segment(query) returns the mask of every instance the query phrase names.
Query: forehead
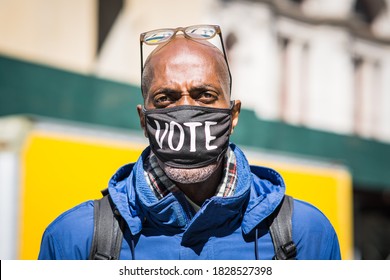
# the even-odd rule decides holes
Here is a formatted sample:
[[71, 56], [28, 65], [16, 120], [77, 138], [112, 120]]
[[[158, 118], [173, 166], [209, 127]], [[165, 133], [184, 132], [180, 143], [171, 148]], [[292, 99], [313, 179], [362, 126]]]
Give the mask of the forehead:
[[180, 37], [177, 37], [165, 44], [157, 47], [151, 54], [146, 61], [143, 76], [143, 83], [145, 86], [145, 94], [151, 86], [155, 88], [158, 79], [159, 86], [164, 79], [168, 83], [178, 79], [182, 81], [185, 80], [189, 81], [201, 77], [197, 80], [205, 82], [217, 81], [223, 89], [225, 93], [229, 92], [229, 77], [227, 65], [222, 52], [213, 45], [206, 41], [196, 41]]
[[224, 60], [224, 57], [221, 51], [213, 45], [206, 41], [197, 41], [181, 37], [176, 37], [164, 45], [158, 46], [149, 56], [145, 64], [149, 64], [153, 67], [159, 67], [168, 63], [173, 64], [189, 64], [202, 63], [215, 66], [217, 71], [223, 71], [226, 64]]

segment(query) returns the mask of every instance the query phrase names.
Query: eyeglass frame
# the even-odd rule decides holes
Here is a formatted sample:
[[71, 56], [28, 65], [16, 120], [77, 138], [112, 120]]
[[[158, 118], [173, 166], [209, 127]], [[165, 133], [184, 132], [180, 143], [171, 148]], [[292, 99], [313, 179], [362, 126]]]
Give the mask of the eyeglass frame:
[[[229, 76], [229, 86], [230, 94], [231, 96], [232, 84], [232, 77], [226, 52], [223, 40], [222, 33], [221, 29], [219, 25], [214, 25], [206, 24], [204, 25], [194, 25], [185, 27], [169, 28], [162, 28], [148, 31], [140, 34], [140, 47], [141, 69], [141, 81], [144, 69], [143, 50], [143, 42], [147, 45], [158, 45], [161, 43], [153, 44], [148, 44], [145, 40], [145, 35], [151, 32], [155, 32], [165, 30], [172, 30], [173, 32], [171, 36], [165, 41], [160, 44], [166, 43], [173, 39], [180, 30], [186, 38], [193, 40], [200, 40], [198, 41], [208, 40], [212, 39], [218, 34], [220, 41], [223, 54], [227, 67]], [[186, 29], [193, 27], [201, 27], [201, 26], [214, 28], [215, 33], [212, 37], [208, 38], [200, 39], [202, 38], [196, 38], [192, 37], [185, 32]]]

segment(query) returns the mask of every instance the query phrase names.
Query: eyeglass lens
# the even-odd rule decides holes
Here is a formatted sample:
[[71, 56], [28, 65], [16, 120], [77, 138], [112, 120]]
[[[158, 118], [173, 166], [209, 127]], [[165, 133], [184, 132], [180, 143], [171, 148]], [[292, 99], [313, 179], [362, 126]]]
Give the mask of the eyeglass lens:
[[153, 45], [157, 44], [162, 43], [170, 39], [173, 35], [179, 31], [183, 31], [186, 36], [196, 39], [210, 39], [214, 37], [216, 33], [215, 27], [211, 26], [191, 26], [184, 29], [164, 29], [156, 30], [149, 32], [145, 34], [143, 39], [146, 44]]

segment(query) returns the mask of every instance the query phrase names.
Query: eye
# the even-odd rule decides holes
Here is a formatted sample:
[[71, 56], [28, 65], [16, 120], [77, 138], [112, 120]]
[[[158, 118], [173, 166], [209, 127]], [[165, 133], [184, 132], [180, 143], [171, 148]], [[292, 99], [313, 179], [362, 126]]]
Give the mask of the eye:
[[156, 107], [163, 107], [167, 106], [172, 102], [172, 98], [168, 95], [164, 94], [157, 94], [153, 99], [153, 103], [154, 103]]
[[207, 103], [211, 103], [217, 100], [218, 98], [218, 94], [214, 92], [210, 91], [203, 91], [198, 95], [198, 99], [200, 102]]
[[207, 92], [203, 93], [200, 95], [205, 98], [212, 98], [213, 96], [211, 93]]

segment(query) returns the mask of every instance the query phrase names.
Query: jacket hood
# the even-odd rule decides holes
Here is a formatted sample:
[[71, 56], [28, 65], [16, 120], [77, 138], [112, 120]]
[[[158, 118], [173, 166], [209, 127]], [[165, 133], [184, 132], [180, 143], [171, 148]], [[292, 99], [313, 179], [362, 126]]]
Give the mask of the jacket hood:
[[181, 234], [183, 245], [190, 244], [201, 239], [207, 239], [211, 236], [222, 236], [236, 230], [240, 225], [244, 234], [248, 234], [262, 221], [271, 214], [280, 203], [284, 195], [285, 187], [282, 177], [275, 171], [268, 168], [249, 165], [242, 151], [235, 144], [230, 144], [230, 148], [235, 152], [237, 163], [237, 185], [234, 196], [228, 197], [213, 197], [206, 200], [199, 211], [195, 214], [182, 192], [173, 192], [158, 201], [145, 179], [143, 165], [144, 159], [150, 154], [150, 148], [146, 148], [136, 163], [125, 165], [116, 172], [109, 182], [109, 192], [116, 207], [126, 221], [133, 235], [139, 234], [143, 226], [143, 221], [147, 220], [150, 226], [168, 234]]

